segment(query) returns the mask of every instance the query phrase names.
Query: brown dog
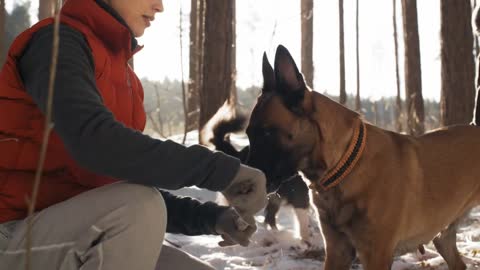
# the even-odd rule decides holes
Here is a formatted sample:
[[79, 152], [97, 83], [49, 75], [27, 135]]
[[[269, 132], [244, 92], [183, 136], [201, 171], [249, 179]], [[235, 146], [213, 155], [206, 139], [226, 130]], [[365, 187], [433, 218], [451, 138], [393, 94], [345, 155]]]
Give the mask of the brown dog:
[[317, 208], [326, 246], [325, 270], [340, 270], [349, 269], [356, 253], [366, 270], [383, 270], [390, 269], [394, 255], [415, 249], [431, 240], [448, 265], [450, 270], [462, 270], [466, 268], [456, 247], [456, 224], [474, 206], [480, 203], [480, 167], [476, 158], [480, 152], [480, 128], [472, 126], [454, 126], [435, 131], [419, 137], [404, 135], [385, 130], [364, 122], [358, 114], [308, 88], [292, 57], [284, 47], [278, 46], [273, 70], [264, 54], [263, 69], [264, 87], [251, 116], [247, 131], [250, 142], [250, 153], [248, 164], [263, 170], [269, 179], [268, 188], [270, 192], [276, 189], [283, 180], [300, 171], [310, 180], [314, 204]]

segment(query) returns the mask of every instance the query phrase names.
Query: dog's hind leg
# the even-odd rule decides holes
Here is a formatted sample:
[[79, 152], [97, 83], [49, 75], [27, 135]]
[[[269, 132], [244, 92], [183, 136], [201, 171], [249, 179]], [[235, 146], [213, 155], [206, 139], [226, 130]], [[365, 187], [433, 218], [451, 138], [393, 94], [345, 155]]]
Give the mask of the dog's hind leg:
[[456, 221], [448, 226], [448, 228], [441, 232], [438, 236], [434, 238], [433, 243], [437, 250], [446, 262], [450, 270], [465, 270], [466, 266], [461, 257], [457, 248], [456, 241], [456, 236], [458, 221]]

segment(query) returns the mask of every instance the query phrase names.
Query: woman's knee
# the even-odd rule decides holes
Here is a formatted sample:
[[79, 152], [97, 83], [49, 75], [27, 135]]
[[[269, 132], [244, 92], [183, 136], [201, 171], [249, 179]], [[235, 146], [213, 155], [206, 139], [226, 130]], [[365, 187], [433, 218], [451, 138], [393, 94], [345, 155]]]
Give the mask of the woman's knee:
[[153, 225], [159, 229], [165, 231], [167, 222], [167, 211], [164, 199], [158, 190], [152, 187], [145, 186], [136, 184], [122, 183], [123, 187], [127, 193], [127, 199], [125, 207], [127, 210], [125, 214], [127, 219], [133, 220], [137, 223], [145, 223], [146, 226]]

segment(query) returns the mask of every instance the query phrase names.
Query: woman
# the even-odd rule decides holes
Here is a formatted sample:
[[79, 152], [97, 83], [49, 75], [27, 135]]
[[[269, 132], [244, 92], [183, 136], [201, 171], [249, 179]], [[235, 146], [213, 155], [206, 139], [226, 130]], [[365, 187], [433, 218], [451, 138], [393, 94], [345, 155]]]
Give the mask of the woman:
[[[33, 221], [31, 263], [32, 269], [153, 269], [158, 262], [157, 269], [210, 269], [211, 267], [177, 250], [162, 245], [165, 231], [188, 234], [221, 234], [224, 239], [222, 245], [240, 244], [246, 245], [255, 228], [252, 215], [265, 205], [265, 176], [258, 170], [239, 164], [238, 160], [218, 152], [212, 152], [198, 145], [187, 148], [171, 141], [160, 141], [141, 134], [145, 124], [142, 85], [126, 62], [141, 49], [134, 38], [141, 36], [156, 14], [163, 11], [162, 0], [68, 0], [61, 10], [60, 41], [53, 102], [53, 116], [54, 128], [49, 141], [47, 155]], [[0, 233], [0, 267], [11, 270], [24, 268], [27, 200], [30, 196], [41, 142], [47, 98], [49, 71], [52, 53], [53, 19], [49, 18], [38, 23], [18, 36], [9, 50], [7, 60], [0, 73], [0, 183]], [[175, 189], [193, 185], [215, 191], [223, 191], [234, 204], [235, 210], [210, 203], [202, 204], [190, 198], [178, 198], [156, 188]], [[251, 223], [246, 227], [238, 228], [238, 213]], [[246, 185], [247, 194], [238, 194], [237, 189]]]

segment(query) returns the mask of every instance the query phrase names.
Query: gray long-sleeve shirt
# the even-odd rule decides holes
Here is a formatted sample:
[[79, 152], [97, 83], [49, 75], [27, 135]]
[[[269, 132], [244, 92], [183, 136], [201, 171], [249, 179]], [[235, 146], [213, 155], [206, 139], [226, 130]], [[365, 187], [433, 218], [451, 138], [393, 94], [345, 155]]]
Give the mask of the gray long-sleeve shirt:
[[[155, 186], [167, 189], [174, 189], [194, 185], [216, 191], [224, 189], [230, 182], [239, 167], [239, 161], [220, 152], [213, 152], [202, 146], [196, 145], [187, 147], [168, 140], [164, 141], [158, 140], [126, 127], [115, 119], [113, 115], [104, 105], [96, 86], [93, 57], [87, 42], [81, 33], [65, 25], [61, 25], [60, 34], [60, 42], [54, 94], [53, 113], [54, 127], [73, 157], [83, 166], [94, 172], [137, 183]], [[53, 26], [48, 26], [36, 32], [19, 62], [19, 70], [27, 91], [43, 112], [45, 111], [53, 34]]]
[[[168, 140], [164, 141], [158, 140], [126, 127], [115, 119], [113, 115], [104, 105], [96, 85], [94, 69], [94, 60], [89, 46], [83, 35], [75, 29], [62, 24], [60, 28], [60, 42], [54, 94], [53, 111], [54, 129], [62, 139], [67, 149], [79, 164], [91, 171], [135, 183], [153, 186], [164, 189], [176, 189], [193, 185], [215, 191], [223, 190], [232, 180], [240, 165], [239, 160], [219, 152], [213, 152], [199, 145], [187, 147]], [[36, 32], [18, 62], [19, 71], [27, 91], [42, 111], [45, 112], [53, 35], [53, 26], [49, 25]], [[186, 218], [198, 210], [198, 202], [184, 204], [187, 200], [177, 199], [178, 204], [174, 207], [170, 204], [176, 201], [174, 197], [165, 196], [168, 210], [175, 208], [175, 212]], [[205, 233], [205, 230], [178, 229], [177, 232], [192, 234]], [[215, 207], [209, 203], [203, 210], [209, 213], [216, 213], [224, 209], [211, 210]]]

